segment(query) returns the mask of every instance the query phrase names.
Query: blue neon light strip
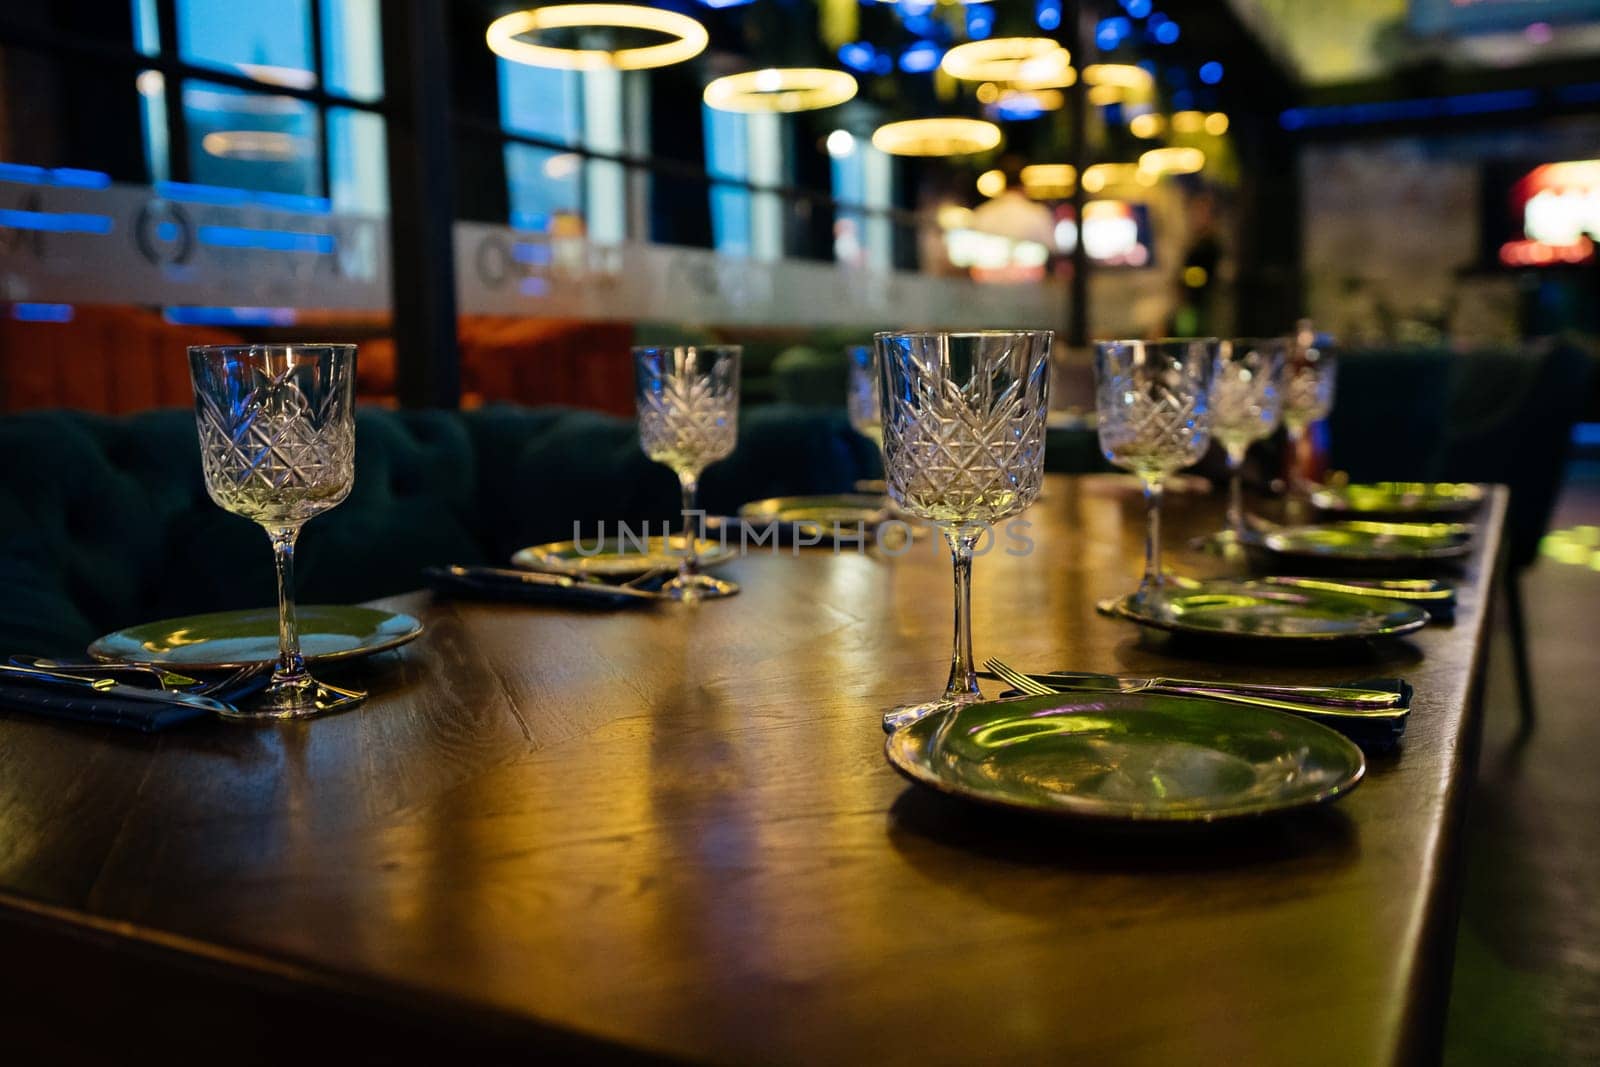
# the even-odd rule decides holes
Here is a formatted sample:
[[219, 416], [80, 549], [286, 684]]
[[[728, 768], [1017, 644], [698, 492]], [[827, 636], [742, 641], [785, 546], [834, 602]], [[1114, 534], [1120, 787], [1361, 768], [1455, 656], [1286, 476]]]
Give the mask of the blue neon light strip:
[[198, 228], [197, 235], [200, 243], [218, 247], [247, 248], [274, 251], [326, 254], [334, 252], [335, 244], [333, 236], [328, 234], [214, 225], [203, 225]]
[[167, 322], [177, 325], [266, 326], [281, 326], [295, 324], [296, 314], [293, 308], [277, 307], [177, 306], [164, 308], [163, 317]]
[[83, 213], [57, 213], [8, 209], [0, 209], [0, 228], [7, 228], [47, 232], [103, 234], [111, 233], [113, 221], [109, 216]]
[[41, 167], [9, 163], [0, 163], [0, 181], [72, 188], [101, 189], [109, 187], [111, 180], [109, 175], [102, 172], [73, 168], [61, 168], [49, 169]]
[[331, 202], [328, 198], [279, 193], [170, 181], [155, 182], [156, 193], [165, 199], [183, 202], [227, 206], [255, 205], [302, 213], [319, 214], [331, 214]]
[[16, 303], [12, 309], [12, 316], [16, 321], [38, 323], [70, 323], [74, 316], [74, 307], [70, 304], [30, 303]]
[[1369, 124], [1521, 110], [1536, 107], [1540, 97], [1535, 90], [1525, 89], [1342, 105], [1333, 105], [1288, 109], [1280, 114], [1280, 125], [1287, 130]]

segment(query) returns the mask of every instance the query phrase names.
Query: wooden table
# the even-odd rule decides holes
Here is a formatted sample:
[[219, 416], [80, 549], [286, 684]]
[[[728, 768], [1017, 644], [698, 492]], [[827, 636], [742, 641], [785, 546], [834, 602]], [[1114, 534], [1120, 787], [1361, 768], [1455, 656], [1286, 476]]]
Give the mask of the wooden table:
[[[742, 559], [725, 568], [745, 589], [731, 601], [606, 614], [394, 598], [429, 625], [420, 642], [365, 669], [375, 697], [358, 711], [283, 727], [213, 723], [155, 738], [0, 715], [0, 932], [9, 1040], [59, 1055], [110, 1053], [133, 1046], [269, 1059], [337, 1050], [372, 1062], [470, 1050], [473, 1062], [528, 1059], [538, 1050], [742, 1062], [970, 1062], [986, 1058], [1079, 1063], [1412, 1064], [1436, 1054], [1450, 970], [1461, 819], [1474, 756], [1487, 608], [1506, 497], [1498, 490], [1480, 516], [1480, 549], [1462, 574], [1458, 622], [1352, 658], [1191, 659], [1142, 644], [1131, 627], [1095, 615], [1094, 600], [1129, 588], [1140, 558], [1142, 505], [1117, 478], [1053, 479], [1031, 513], [1032, 555], [992, 551], [975, 565], [977, 655], [1002, 654], [1019, 665], [1321, 681], [1403, 674], [1417, 686], [1409, 734], [1399, 755], [1372, 759], [1368, 780], [1340, 805], [1290, 820], [1194, 834], [1118, 836], [976, 811], [909, 787], [883, 761], [880, 709], [937, 692], [945, 675], [952, 613], [948, 559], [929, 541], [899, 559], [806, 551]], [[1181, 550], [1182, 538], [1220, 523], [1219, 499], [1179, 494], [1168, 499], [1171, 563], [1197, 575], [1222, 564]]]

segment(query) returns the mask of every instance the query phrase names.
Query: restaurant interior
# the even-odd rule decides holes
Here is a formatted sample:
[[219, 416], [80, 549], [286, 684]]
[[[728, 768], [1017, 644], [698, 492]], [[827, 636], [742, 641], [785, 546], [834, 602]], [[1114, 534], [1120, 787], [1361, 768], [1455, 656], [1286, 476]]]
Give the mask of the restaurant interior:
[[0, 1012], [17, 1064], [340, 1058], [361, 1063], [663, 1060], [726, 1063], [1594, 1064], [1600, 1061], [1600, 653], [1600, 0], [73, 0], [0, 9], [0, 955]]

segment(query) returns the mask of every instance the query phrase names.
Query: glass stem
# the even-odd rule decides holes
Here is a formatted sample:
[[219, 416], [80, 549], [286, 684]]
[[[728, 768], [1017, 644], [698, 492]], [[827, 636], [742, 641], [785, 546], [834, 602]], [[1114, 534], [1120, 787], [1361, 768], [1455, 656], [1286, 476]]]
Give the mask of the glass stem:
[[1305, 426], [1295, 422], [1289, 422], [1286, 427], [1289, 458], [1288, 475], [1288, 485], [1291, 496], [1298, 496], [1304, 491], [1305, 480], [1302, 475], [1304, 455]]
[[1145, 567], [1138, 594], [1142, 601], [1147, 601], [1160, 594], [1163, 584], [1160, 535], [1160, 510], [1163, 492], [1162, 480], [1159, 475], [1147, 475], [1142, 477], [1147, 516], [1147, 523], [1145, 547]]
[[308, 676], [300, 649], [294, 594], [294, 550], [300, 527], [296, 525], [268, 529], [274, 552], [278, 592], [279, 624], [279, 658], [272, 680], [272, 686], [293, 685], [305, 682]]
[[692, 517], [696, 510], [696, 500], [698, 484], [698, 474], [693, 472], [678, 472], [682, 494], [683, 529], [685, 542], [685, 551], [680, 561], [679, 578], [681, 582], [690, 582], [699, 572], [697, 549], [698, 537], [698, 529]]
[[948, 701], [961, 701], [981, 696], [973, 662], [970, 609], [973, 550], [979, 536], [960, 526], [948, 526], [944, 532], [952, 554], [954, 573], [954, 634], [951, 669], [944, 699]]
[[1242, 544], [1246, 536], [1246, 527], [1242, 479], [1242, 469], [1245, 458], [1245, 450], [1237, 445], [1228, 445], [1227, 450], [1227, 457], [1230, 480], [1228, 515], [1228, 523], [1233, 532], [1236, 543]]

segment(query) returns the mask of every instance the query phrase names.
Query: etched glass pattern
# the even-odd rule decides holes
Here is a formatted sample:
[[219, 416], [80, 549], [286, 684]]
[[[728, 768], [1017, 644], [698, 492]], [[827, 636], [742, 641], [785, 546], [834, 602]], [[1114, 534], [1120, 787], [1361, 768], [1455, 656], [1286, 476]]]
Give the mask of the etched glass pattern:
[[1270, 435], [1278, 426], [1282, 411], [1282, 397], [1279, 384], [1287, 341], [1281, 340], [1221, 342], [1215, 365], [1209, 400], [1213, 436], [1229, 450], [1242, 449]]
[[1309, 348], [1297, 352], [1284, 369], [1284, 421], [1294, 428], [1301, 428], [1326, 417], [1330, 412], [1333, 404], [1336, 378], [1336, 362], [1331, 353]]
[[941, 523], [994, 522], [1023, 510], [1038, 496], [1042, 479], [1045, 420], [1048, 405], [1049, 333], [880, 335], [879, 350], [884, 388], [882, 418], [887, 480], [891, 497], [909, 513]]
[[726, 350], [686, 347], [641, 350], [637, 358], [637, 405], [641, 446], [649, 458], [680, 473], [697, 474], [710, 464], [731, 455], [736, 441], [738, 401], [738, 358], [717, 354]]
[[196, 367], [196, 412], [203, 472], [209, 495], [221, 507], [269, 527], [297, 525], [345, 500], [353, 481], [355, 439], [350, 384], [341, 380], [351, 364], [320, 368], [286, 355], [279, 362], [209, 363]]
[[1098, 346], [1097, 406], [1099, 438], [1104, 456], [1114, 464], [1144, 476], [1163, 476], [1199, 461], [1209, 444], [1211, 424], [1208, 391], [1214, 342], [1104, 342]]

